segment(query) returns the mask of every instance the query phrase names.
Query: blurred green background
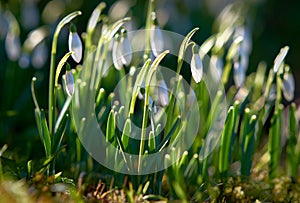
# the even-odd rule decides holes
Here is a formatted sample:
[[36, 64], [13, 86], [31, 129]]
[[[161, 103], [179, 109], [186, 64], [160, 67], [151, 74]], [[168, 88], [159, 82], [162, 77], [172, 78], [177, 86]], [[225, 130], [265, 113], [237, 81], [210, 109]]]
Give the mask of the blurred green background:
[[[31, 157], [39, 158], [43, 156], [41, 143], [35, 125], [33, 106], [30, 89], [31, 78], [36, 75], [38, 79], [36, 90], [38, 99], [41, 107], [47, 109], [49, 60], [51, 37], [59, 19], [75, 10], [81, 10], [84, 14], [75, 21], [80, 34], [86, 29], [86, 22], [93, 10], [100, 1], [69, 0], [54, 0], [50, 1], [40, 0], [1, 0], [0, 7], [0, 92], [1, 97], [0, 104], [0, 147], [7, 143], [11, 151], [18, 152], [13, 156], [19, 156], [20, 160], [27, 160]], [[283, 1], [279, 0], [255, 0], [251, 1], [240, 1], [250, 5], [249, 13], [245, 13], [252, 30], [253, 47], [248, 70], [249, 73], [255, 71], [259, 61], [265, 61], [270, 69], [276, 56], [282, 46], [289, 45], [290, 49], [286, 61], [292, 68], [296, 83], [296, 98], [300, 97], [300, 80], [299, 76], [300, 72], [299, 66], [300, 44], [299, 40], [300, 32], [300, 22], [299, 17], [300, 1], [296, 0]], [[185, 35], [194, 27], [200, 28], [193, 40], [200, 44], [216, 31], [214, 24], [215, 19], [231, 0], [160, 0], [155, 2], [159, 25], [164, 29]], [[121, 0], [119, 1], [103, 1], [108, 4], [105, 11], [114, 20], [127, 16], [131, 16], [133, 20], [130, 25], [132, 30], [142, 28], [145, 22], [148, 1], [138, 0]], [[21, 50], [14, 56], [8, 56], [6, 49], [13, 48], [14, 39], [7, 45], [4, 41], [10, 27], [5, 19], [11, 14], [14, 16], [19, 26], [19, 35]], [[30, 42], [29, 33], [42, 26], [43, 33], [42, 43], [31, 50], [27, 46]], [[67, 51], [67, 41], [68, 29], [65, 28], [59, 38], [59, 46], [57, 58], [61, 58]], [[32, 40], [36, 38], [31, 36]]]

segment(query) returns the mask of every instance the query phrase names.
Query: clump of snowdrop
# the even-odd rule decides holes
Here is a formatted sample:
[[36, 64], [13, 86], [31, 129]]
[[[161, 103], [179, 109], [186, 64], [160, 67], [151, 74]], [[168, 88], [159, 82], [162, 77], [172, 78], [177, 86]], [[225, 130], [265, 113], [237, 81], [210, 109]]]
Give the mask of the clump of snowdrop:
[[192, 57], [190, 65], [192, 74], [192, 76], [197, 84], [198, 83], [201, 81], [203, 74], [203, 66], [199, 53], [199, 48], [195, 45], [193, 45], [192, 52]]
[[82, 57], [82, 52], [83, 48], [81, 40], [76, 30], [76, 28], [74, 24], [71, 24], [70, 29], [69, 37], [68, 39], [68, 43], [69, 51], [71, 51], [73, 52], [72, 55], [71, 55], [75, 62], [76, 61], [78, 63], [81, 61]]

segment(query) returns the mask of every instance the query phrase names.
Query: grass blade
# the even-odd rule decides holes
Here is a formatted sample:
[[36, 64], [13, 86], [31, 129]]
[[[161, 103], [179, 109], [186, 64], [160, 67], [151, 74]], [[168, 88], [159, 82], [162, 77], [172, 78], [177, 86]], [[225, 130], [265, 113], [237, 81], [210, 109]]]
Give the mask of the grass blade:
[[292, 103], [291, 107], [290, 105], [289, 118], [289, 135], [287, 143], [287, 150], [286, 148], [287, 154], [287, 164], [288, 174], [293, 177], [296, 178], [298, 174], [298, 162], [295, 162], [295, 160], [298, 160], [298, 156], [296, 152], [297, 138], [296, 136], [297, 128], [296, 110], [296, 106], [295, 103]]
[[257, 119], [258, 118], [254, 115], [250, 117], [250, 111], [247, 107], [245, 110], [244, 121], [244, 125], [242, 137], [242, 142], [241, 146], [242, 150], [241, 163], [241, 175], [244, 176], [249, 176], [252, 164], [252, 161], [254, 153], [255, 136], [254, 135], [255, 131], [255, 127]]
[[227, 175], [231, 158], [231, 151], [233, 143], [235, 132], [234, 132], [236, 124], [238, 108], [239, 107], [239, 103], [237, 101], [234, 105], [230, 107], [228, 111], [228, 115], [226, 120], [224, 130], [221, 139], [220, 153], [219, 162], [219, 171], [222, 175], [223, 177], [227, 177]]
[[277, 111], [276, 110], [271, 120], [271, 126], [269, 136], [269, 152], [270, 156], [269, 171], [269, 175], [271, 179], [275, 178], [277, 176], [277, 172], [279, 165], [280, 156], [281, 152], [281, 139], [282, 119], [282, 113], [283, 107], [284, 106], [280, 105]]

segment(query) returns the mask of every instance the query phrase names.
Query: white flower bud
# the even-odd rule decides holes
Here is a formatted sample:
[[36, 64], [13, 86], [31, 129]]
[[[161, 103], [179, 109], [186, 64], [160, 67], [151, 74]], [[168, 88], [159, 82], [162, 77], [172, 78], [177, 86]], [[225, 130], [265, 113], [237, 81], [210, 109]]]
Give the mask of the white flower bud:
[[223, 72], [223, 68], [224, 66], [222, 58], [216, 55], [212, 55], [210, 59], [210, 60], [212, 67], [210, 69], [211, 72], [210, 72], [212, 76], [215, 81], [219, 81], [221, 78]]
[[74, 92], [74, 78], [71, 70], [67, 70], [65, 74], [65, 81], [66, 91], [69, 96], [72, 96]]
[[288, 101], [292, 101], [294, 98], [295, 87], [295, 83], [294, 78], [292, 74], [288, 72], [287, 71], [284, 75], [283, 79], [283, 83], [282, 88], [283, 94], [286, 100]]
[[78, 63], [81, 61], [82, 57], [82, 52], [83, 48], [82, 47], [82, 43], [80, 38], [77, 32], [74, 32], [70, 31], [69, 36], [68, 42], [69, 50], [73, 52], [72, 55], [71, 55], [75, 62], [76, 61]]
[[5, 47], [8, 58], [13, 61], [17, 60], [19, 58], [21, 51], [21, 45], [19, 36], [14, 33], [10, 31], [7, 34], [5, 41]]
[[162, 106], [167, 106], [169, 103], [169, 99], [168, 88], [164, 80], [163, 79], [159, 81], [158, 82], [157, 86], [158, 90], [158, 97], [160, 102]]
[[164, 46], [163, 35], [161, 29], [157, 26], [153, 26], [150, 33], [150, 41], [151, 49], [154, 55], [155, 56], [157, 57], [163, 50]]
[[234, 81], [237, 87], [241, 87], [244, 83], [246, 75], [246, 74], [245, 70], [243, 66], [240, 62], [236, 61], [238, 62], [234, 62]]
[[123, 64], [127, 66], [131, 63], [132, 57], [132, 51], [130, 43], [127, 37], [122, 37], [120, 42], [120, 46], [121, 58]]
[[195, 46], [193, 46], [193, 53], [190, 66], [191, 68], [192, 76], [197, 84], [198, 83], [201, 81], [203, 73], [203, 65], [199, 55], [198, 51], [197, 51]]
[[122, 52], [121, 52], [119, 35], [118, 34], [115, 38], [115, 40], [113, 44], [112, 55], [113, 63], [115, 67], [117, 70], [121, 70], [123, 66], [122, 59]]

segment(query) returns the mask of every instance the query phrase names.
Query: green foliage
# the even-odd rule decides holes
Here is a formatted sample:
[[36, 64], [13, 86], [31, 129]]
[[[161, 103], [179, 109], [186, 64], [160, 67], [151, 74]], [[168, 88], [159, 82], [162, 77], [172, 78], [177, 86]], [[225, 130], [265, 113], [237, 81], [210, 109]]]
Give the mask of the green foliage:
[[[248, 182], [255, 173], [259, 165], [267, 165], [268, 177], [262, 178], [276, 184], [276, 179], [286, 172], [294, 178], [298, 178], [300, 147], [297, 109], [294, 103], [288, 108], [288, 117], [285, 113], [285, 98], [288, 102], [294, 93], [289, 68], [284, 61], [290, 47], [283, 47], [274, 61], [273, 67], [266, 77], [267, 69], [264, 63], [258, 64], [257, 71], [246, 76], [250, 52], [246, 34], [240, 34], [237, 30], [246, 32], [248, 24], [242, 13], [247, 10], [243, 4], [234, 4], [222, 13], [217, 24], [217, 33], [208, 38], [193, 54], [198, 54], [211, 73], [205, 71], [204, 78], [208, 75], [214, 76], [222, 83], [211, 92], [204, 80], [196, 83], [192, 81], [190, 85], [195, 91], [195, 98], [183, 88], [183, 75], [175, 79], [172, 92], [182, 96], [177, 98], [174, 94], [167, 95], [168, 104], [161, 107], [162, 116], [155, 112], [156, 104], [152, 99], [151, 83], [160, 75], [159, 65], [167, 60], [168, 50], [162, 52], [154, 59], [150, 53], [151, 39], [150, 29], [154, 24], [155, 5], [153, 0], [150, 0], [146, 22], [145, 45], [142, 59], [135, 54], [129, 66], [122, 62], [121, 67], [114, 67], [114, 62], [110, 67], [106, 67], [112, 52], [110, 48], [120, 34], [126, 32], [124, 26], [131, 18], [124, 18], [112, 23], [107, 15], [102, 13], [107, 5], [100, 3], [94, 10], [88, 22], [84, 39], [85, 50], [83, 63], [70, 70], [66, 68], [74, 77], [73, 83], [67, 83], [66, 73], [62, 78], [65, 82], [60, 84], [61, 74], [74, 51], [69, 50], [56, 66], [56, 56], [58, 44], [58, 37], [63, 27], [69, 24], [82, 13], [79, 10], [68, 15], [59, 22], [55, 30], [52, 43], [49, 85], [48, 112], [45, 112], [38, 102], [35, 89], [37, 77], [32, 78], [31, 93], [35, 107], [34, 112], [37, 129], [44, 149], [45, 157], [38, 163], [32, 160], [26, 160], [25, 169], [20, 169], [6, 152], [6, 144], [0, 151], [0, 180], [2, 181], [5, 172], [10, 171], [19, 177], [26, 176], [29, 181], [33, 181], [36, 175], [45, 173], [48, 178], [54, 177], [51, 183], [70, 182], [70, 179], [61, 177], [62, 172], [66, 177], [76, 178], [84, 171], [95, 176], [94, 170], [100, 173], [100, 179], [111, 177], [111, 187], [124, 188], [128, 202], [144, 200], [165, 200], [164, 196], [171, 200], [179, 199], [183, 202], [202, 201], [206, 199], [221, 200], [232, 192], [230, 200], [237, 201], [245, 195], [243, 188], [249, 189], [249, 185], [232, 181], [233, 177]], [[136, 166], [139, 174], [127, 176], [105, 168], [94, 162], [91, 157], [84, 149], [78, 136], [86, 123], [86, 118], [81, 118], [81, 126], [76, 129], [72, 107], [77, 98], [65, 93], [69, 84], [71, 88], [82, 88], [87, 95], [89, 90], [96, 91], [95, 100], [90, 102], [96, 107], [92, 115], [96, 117], [99, 127], [105, 134], [105, 140], [117, 149], [117, 152], [106, 149], [105, 154], [107, 160], [122, 154], [124, 159], [116, 164], [118, 169], [127, 165], [129, 171]], [[172, 148], [164, 158], [166, 169], [142, 176], [143, 156], [160, 152], [168, 147]], [[188, 119], [198, 112], [190, 106], [190, 99], [195, 99], [199, 107], [200, 121], [199, 128], [192, 146], [188, 150], [182, 149], [178, 140], [193, 130], [193, 121]], [[192, 53], [189, 45], [197, 46], [191, 39], [199, 28], [194, 28], [184, 38], [178, 51], [177, 64], [177, 73], [181, 74], [185, 58]], [[206, 149], [205, 141], [209, 138], [209, 131], [215, 124], [222, 125], [217, 144], [210, 142], [209, 150], [215, 147], [207, 156], [203, 157], [200, 151]], [[119, 99], [111, 90], [115, 86], [114, 80], [121, 81], [121, 94]], [[219, 108], [225, 108], [225, 124], [218, 120]], [[69, 191], [73, 199], [81, 201], [72, 187]], [[125, 153], [137, 155], [138, 161], [126, 158]], [[285, 155], [287, 159], [287, 167], [282, 167], [280, 163]], [[76, 78], [82, 76], [89, 79], [86, 84]], [[229, 106], [222, 106], [221, 101], [225, 96]], [[135, 135], [135, 125], [141, 128], [140, 134]], [[187, 115], [181, 115], [181, 108], [188, 109]], [[286, 150], [283, 150], [285, 133], [287, 135]], [[260, 154], [266, 155], [268, 162], [259, 158]], [[141, 66], [134, 82], [133, 73]], [[234, 19], [229, 24], [226, 20], [226, 16]], [[167, 119], [164, 128], [160, 123], [163, 119]], [[121, 104], [122, 100], [130, 101], [129, 104]], [[139, 136], [140, 140], [134, 139], [132, 135]], [[122, 80], [128, 72], [130, 77]], [[222, 85], [227, 90], [224, 96]], [[102, 28], [98, 33], [98, 25]], [[108, 68], [108, 74], [103, 73]], [[259, 197], [255, 193], [252, 197]], [[147, 127], [152, 128], [147, 132]]]

